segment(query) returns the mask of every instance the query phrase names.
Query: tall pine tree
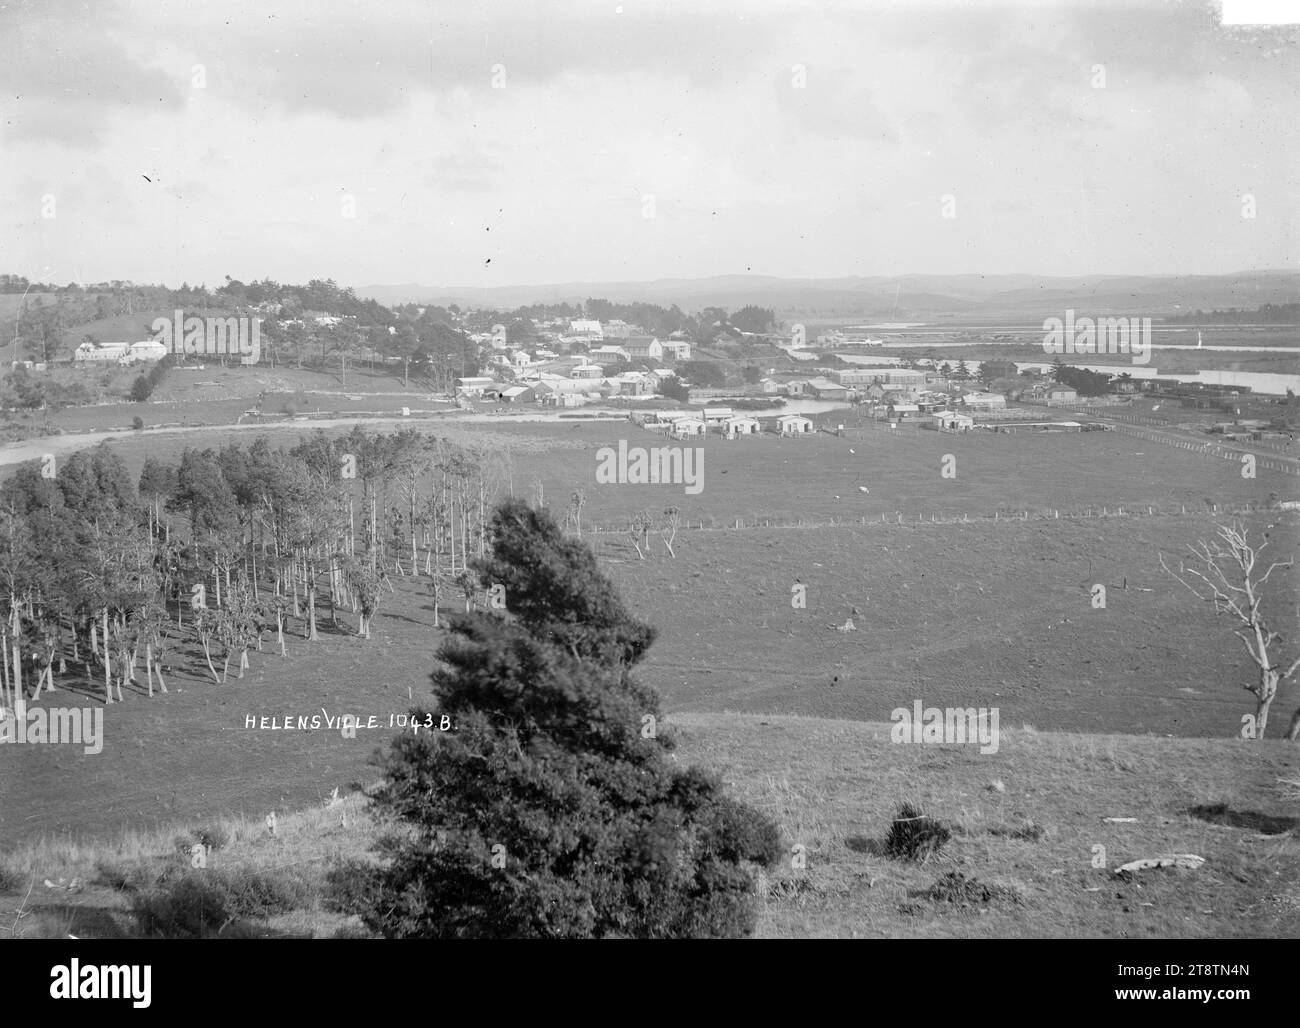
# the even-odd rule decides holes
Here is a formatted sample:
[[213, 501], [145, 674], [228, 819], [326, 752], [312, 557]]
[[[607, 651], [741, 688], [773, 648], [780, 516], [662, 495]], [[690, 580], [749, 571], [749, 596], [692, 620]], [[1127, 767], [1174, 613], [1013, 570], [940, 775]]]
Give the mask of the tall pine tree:
[[372, 930], [389, 937], [708, 937], [748, 935], [755, 923], [753, 870], [772, 863], [780, 853], [777, 827], [760, 814], [724, 795], [717, 779], [699, 769], [678, 767], [661, 725], [658, 697], [630, 674], [654, 640], [655, 630], [631, 617], [585, 544], [565, 537], [548, 513], [511, 499], [494, 511], [491, 554], [475, 566], [483, 584], [505, 586], [506, 612], [456, 615], [433, 680], [438, 706], [433, 719], [450, 717], [451, 730], [406, 733], [396, 738], [384, 763], [387, 778], [376, 798], [377, 811], [400, 827], [378, 846], [385, 864], [349, 881], [350, 906]]

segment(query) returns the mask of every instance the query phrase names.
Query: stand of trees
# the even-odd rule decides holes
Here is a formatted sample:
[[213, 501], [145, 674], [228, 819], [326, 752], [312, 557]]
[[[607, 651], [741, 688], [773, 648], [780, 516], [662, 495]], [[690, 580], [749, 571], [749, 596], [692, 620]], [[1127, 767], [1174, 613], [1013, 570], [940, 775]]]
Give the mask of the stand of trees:
[[1199, 309], [1188, 314], [1168, 316], [1165, 321], [1170, 324], [1278, 324], [1295, 326], [1300, 320], [1300, 302], [1278, 304], [1265, 304], [1254, 310], [1233, 308], [1226, 310], [1213, 310], [1207, 313]]
[[1096, 372], [1065, 365], [1057, 358], [1053, 363], [1051, 375], [1054, 381], [1065, 386], [1075, 389], [1079, 396], [1099, 396], [1110, 392], [1112, 376], [1104, 372]]
[[72, 664], [80, 678], [102, 679], [105, 702], [120, 701], [142, 668], [149, 695], [166, 690], [161, 661], [176, 635], [188, 635], [200, 645], [203, 668], [219, 683], [249, 667], [249, 654], [272, 632], [282, 655], [289, 620], [298, 619], [304, 639], [317, 640], [324, 604], [332, 626], [339, 629], [341, 607], [357, 616], [356, 632], [366, 639], [392, 575], [427, 578], [437, 605], [453, 585], [463, 589], [471, 559], [485, 555], [490, 501], [510, 473], [508, 458], [410, 431], [377, 435], [357, 427], [350, 435], [328, 439], [322, 432], [288, 450], [273, 450], [264, 438], [249, 446], [183, 451], [178, 465], [147, 459], [136, 487], [121, 460], [105, 446], [72, 455], [48, 478], [37, 463], [23, 465], [0, 489], [0, 706], [55, 689]]

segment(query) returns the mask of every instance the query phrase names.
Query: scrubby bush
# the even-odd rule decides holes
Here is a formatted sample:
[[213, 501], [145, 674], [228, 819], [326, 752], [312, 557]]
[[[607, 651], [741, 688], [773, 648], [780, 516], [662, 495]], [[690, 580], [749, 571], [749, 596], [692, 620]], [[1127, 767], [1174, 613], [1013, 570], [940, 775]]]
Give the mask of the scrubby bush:
[[140, 934], [155, 938], [202, 938], [223, 934], [227, 928], [243, 920], [263, 918], [295, 910], [312, 902], [313, 891], [306, 881], [287, 873], [238, 870], [204, 869], [166, 880], [157, 886], [140, 892], [134, 897], [131, 908]]
[[101, 860], [96, 863], [94, 882], [122, 892], [139, 893], [179, 877], [189, 869], [188, 847], [181, 852], [173, 853], [163, 857], [143, 858], [117, 862]]
[[132, 426], [134, 430], [142, 430], [144, 426], [143, 418], [137, 415], [133, 418], [133, 422]]
[[218, 822], [208, 826], [200, 828], [193, 832], [195, 841], [201, 844], [210, 852], [220, 850], [228, 844], [230, 836], [228, 830]]
[[885, 853], [892, 858], [908, 860], [922, 860], [937, 852], [951, 837], [951, 830], [940, 822], [925, 815], [910, 803], [903, 802], [898, 808], [885, 839]]
[[138, 930], [143, 936], [153, 938], [203, 938], [218, 934], [235, 919], [228, 904], [226, 892], [213, 880], [204, 875], [192, 874], [180, 878], [173, 883], [138, 893], [134, 898], [131, 909]]
[[908, 892], [912, 898], [923, 898], [935, 903], [946, 903], [960, 907], [983, 905], [998, 901], [1020, 903], [1023, 897], [1017, 889], [1001, 884], [984, 882], [974, 877], [967, 877], [962, 871], [950, 871], [923, 890]]
[[371, 869], [336, 899], [377, 933], [389, 937], [712, 937], [748, 935], [755, 922], [754, 871], [777, 860], [780, 844], [775, 824], [724, 794], [717, 779], [699, 768], [677, 768], [668, 757], [672, 742], [658, 731], [659, 697], [630, 674], [655, 638], [654, 628], [632, 619], [584, 543], [564, 537], [549, 514], [512, 499], [493, 514], [491, 555], [475, 567], [483, 582], [505, 586], [506, 617], [483, 613], [452, 616], [452, 636], [437, 654], [444, 666], [432, 675], [439, 714], [451, 718], [451, 731], [398, 735], [385, 761], [386, 781], [375, 797], [375, 812], [402, 830], [383, 838], [377, 850], [385, 865]]
[[25, 883], [25, 879], [17, 870], [0, 862], [0, 893], [17, 892]]

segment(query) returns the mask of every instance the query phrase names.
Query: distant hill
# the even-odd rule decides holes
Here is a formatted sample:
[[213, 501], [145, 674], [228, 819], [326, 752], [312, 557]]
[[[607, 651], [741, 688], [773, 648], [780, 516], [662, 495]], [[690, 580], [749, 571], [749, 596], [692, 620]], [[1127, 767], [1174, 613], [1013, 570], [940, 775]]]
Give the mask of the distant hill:
[[669, 306], [675, 303], [688, 311], [714, 305], [733, 310], [749, 304], [775, 308], [779, 316], [876, 317], [902, 320], [960, 316], [971, 320], [1042, 317], [1071, 307], [1093, 311], [1156, 316], [1200, 309], [1254, 308], [1266, 304], [1300, 301], [1300, 272], [1264, 271], [1207, 276], [1120, 276], [1052, 277], [1025, 275], [908, 275], [896, 277], [849, 277], [833, 279], [793, 279], [756, 275], [738, 275], [693, 279], [662, 279], [645, 282], [573, 283], [482, 288], [422, 286], [417, 284], [375, 285], [358, 288], [356, 294], [390, 305], [409, 302], [507, 309], [533, 303], [581, 302], [593, 297], [624, 303], [646, 302]]

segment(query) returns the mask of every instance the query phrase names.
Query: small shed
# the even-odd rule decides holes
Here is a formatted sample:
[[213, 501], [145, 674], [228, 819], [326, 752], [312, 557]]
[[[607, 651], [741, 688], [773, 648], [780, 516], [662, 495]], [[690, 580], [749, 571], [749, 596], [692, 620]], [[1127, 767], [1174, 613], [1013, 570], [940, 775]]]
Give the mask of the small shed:
[[760, 424], [758, 420], [750, 417], [736, 416], [724, 421], [721, 426], [724, 436], [733, 439], [741, 435], [754, 435], [760, 432]]
[[974, 420], [970, 416], [945, 409], [936, 411], [931, 415], [935, 427], [941, 431], [963, 432], [970, 431], [974, 425]]
[[793, 435], [810, 433], [814, 430], [812, 420], [799, 415], [790, 414], [779, 416], [776, 420], [777, 432], [782, 435]]

